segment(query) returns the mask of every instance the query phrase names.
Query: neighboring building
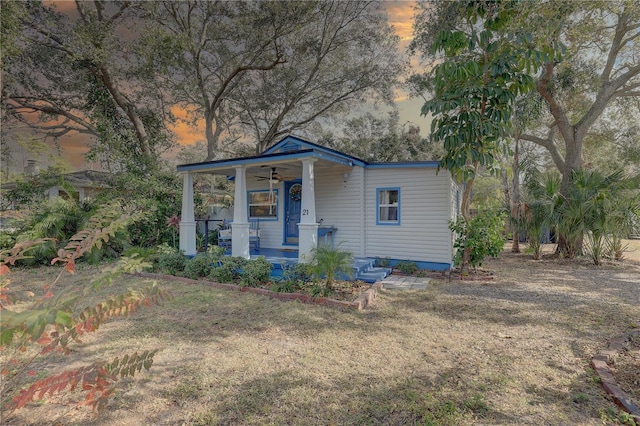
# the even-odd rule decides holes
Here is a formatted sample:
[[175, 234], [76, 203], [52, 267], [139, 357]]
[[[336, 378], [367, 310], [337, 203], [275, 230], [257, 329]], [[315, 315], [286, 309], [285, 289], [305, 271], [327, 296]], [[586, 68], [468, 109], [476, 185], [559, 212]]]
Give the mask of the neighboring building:
[[312, 250], [320, 244], [331, 241], [358, 257], [391, 259], [392, 263], [403, 260], [415, 261], [422, 269], [443, 270], [453, 267], [453, 236], [448, 224], [458, 214], [460, 189], [447, 170], [438, 170], [438, 162], [369, 163], [357, 158], [289, 135], [259, 156], [181, 165], [176, 169], [183, 174], [184, 185], [180, 229], [180, 248], [188, 255], [196, 254], [196, 227], [193, 198], [193, 178], [196, 173], [219, 174], [235, 180], [235, 189], [232, 230], [232, 256], [250, 257], [250, 222], [259, 221], [261, 249], [298, 250], [298, 261], [308, 261]]
[[[73, 187], [78, 193], [78, 198], [80, 202], [94, 197], [99, 193], [110, 187], [108, 183], [109, 179], [113, 176], [110, 173], [97, 171], [86, 170], [62, 175], [62, 178]], [[61, 188], [58, 186], [54, 186], [49, 189], [48, 193], [49, 199], [60, 195]]]
[[[105, 172], [87, 170], [85, 171], [73, 172], [60, 175], [60, 178], [72, 186], [77, 192], [78, 201], [83, 201], [92, 197], [109, 187], [108, 181], [112, 175]], [[43, 197], [52, 198], [59, 196], [62, 190], [60, 186], [54, 185], [43, 191]], [[17, 188], [17, 182], [10, 182], [0, 185], [0, 188], [3, 192], [9, 190]], [[25, 174], [30, 175], [29, 170], [25, 168]], [[15, 208], [18, 206], [10, 206]]]

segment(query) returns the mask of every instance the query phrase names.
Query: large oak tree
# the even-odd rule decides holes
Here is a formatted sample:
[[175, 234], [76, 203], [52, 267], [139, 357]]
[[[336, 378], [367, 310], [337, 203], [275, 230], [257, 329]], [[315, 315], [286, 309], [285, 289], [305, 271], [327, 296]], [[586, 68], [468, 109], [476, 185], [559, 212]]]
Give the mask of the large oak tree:
[[94, 142], [94, 153], [105, 156], [120, 167], [144, 173], [156, 167], [160, 151], [169, 144], [169, 136], [165, 127], [164, 100], [160, 88], [154, 84], [153, 76], [139, 71], [136, 22], [140, 15], [130, 2], [122, 1], [105, 2], [97, 0], [89, 2], [64, 3], [70, 7], [58, 12], [55, 3], [45, 4], [39, 2], [11, 3], [12, 7], [19, 9], [19, 30], [12, 33], [11, 45], [19, 47], [19, 53], [3, 58], [4, 76], [2, 84], [2, 101], [4, 111], [12, 118], [52, 138], [75, 133], [88, 135]]
[[[520, 138], [533, 142], [546, 148], [563, 177], [561, 191], [566, 196], [569, 189], [571, 173], [583, 167], [583, 146], [589, 133], [608, 108], [614, 107], [619, 99], [640, 96], [640, 3], [633, 1], [612, 1], [566, 2], [539, 2], [522, 4], [521, 22], [529, 24], [537, 37], [534, 41], [540, 45], [558, 42], [565, 46], [561, 61], [548, 61], [536, 79], [536, 91], [548, 107], [548, 118], [542, 118], [545, 126], [522, 134]], [[623, 128], [627, 123], [619, 123]]]
[[157, 71], [165, 74], [166, 84], [176, 101], [187, 111], [193, 123], [202, 120], [205, 125], [208, 159], [214, 159], [229, 144], [241, 139], [260, 152], [284, 135], [303, 130], [322, 119], [347, 111], [349, 106], [373, 98], [391, 102], [393, 87], [404, 65], [397, 49], [397, 38], [389, 25], [382, 4], [372, 1], [242, 2], [202, 2], [193, 0], [188, 2], [162, 2], [152, 6], [153, 27], [148, 29], [150, 43], [158, 53], [151, 59]]

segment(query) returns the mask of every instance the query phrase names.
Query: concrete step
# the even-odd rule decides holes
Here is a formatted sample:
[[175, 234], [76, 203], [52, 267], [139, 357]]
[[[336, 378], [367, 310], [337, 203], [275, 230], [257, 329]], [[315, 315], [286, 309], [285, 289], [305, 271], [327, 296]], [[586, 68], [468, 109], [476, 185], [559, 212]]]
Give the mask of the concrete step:
[[392, 269], [388, 268], [382, 268], [372, 267], [367, 270], [359, 272], [354, 278], [368, 283], [374, 283], [383, 279], [390, 275]]
[[354, 269], [354, 273], [356, 274], [370, 270], [374, 266], [375, 262], [375, 259], [365, 258], [355, 258], [352, 262], [352, 268]]

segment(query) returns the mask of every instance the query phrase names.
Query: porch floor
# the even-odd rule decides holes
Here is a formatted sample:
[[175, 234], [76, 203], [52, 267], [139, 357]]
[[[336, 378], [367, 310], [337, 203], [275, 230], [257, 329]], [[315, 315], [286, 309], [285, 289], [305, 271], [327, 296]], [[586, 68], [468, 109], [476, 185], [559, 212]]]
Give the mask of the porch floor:
[[298, 263], [298, 258], [299, 254], [298, 250], [292, 249], [261, 248], [260, 250], [250, 250], [250, 258], [253, 259], [264, 256], [266, 260], [274, 266], [274, 268], [282, 268], [282, 265], [294, 265]]

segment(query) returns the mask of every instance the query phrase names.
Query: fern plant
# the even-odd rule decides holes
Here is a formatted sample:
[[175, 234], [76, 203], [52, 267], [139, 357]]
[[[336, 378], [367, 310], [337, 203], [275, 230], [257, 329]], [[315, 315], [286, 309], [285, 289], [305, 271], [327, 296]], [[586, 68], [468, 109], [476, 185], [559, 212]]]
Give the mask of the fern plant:
[[[57, 285], [67, 273], [74, 273], [77, 260], [95, 248], [99, 249], [127, 225], [132, 218], [124, 214], [113, 221], [105, 213], [89, 218], [87, 227], [71, 237], [65, 247], [60, 249], [51, 263], [63, 265], [56, 278], [43, 289], [44, 295], [25, 309], [11, 310], [17, 296], [11, 289], [8, 274], [17, 261], [29, 258], [30, 252], [41, 245], [51, 242], [50, 237], [17, 243], [12, 249], [0, 251], [0, 309], [2, 313], [0, 324], [0, 346], [6, 350], [13, 349], [13, 354], [1, 365], [0, 400], [2, 412], [7, 416], [34, 400], [53, 396], [65, 390], [86, 392], [83, 404], [99, 410], [104, 408], [119, 379], [151, 367], [155, 351], [136, 353], [112, 360], [97, 362], [53, 376], [38, 379], [25, 389], [19, 389], [22, 383], [36, 373], [31, 368], [41, 358], [55, 351], [69, 354], [69, 346], [84, 334], [97, 331], [101, 325], [113, 317], [133, 315], [141, 307], [160, 303], [171, 296], [154, 285], [138, 290], [112, 296], [101, 303], [87, 307], [78, 314], [76, 307], [87, 293], [112, 280], [121, 273], [138, 271], [148, 265], [136, 258], [123, 258], [118, 267], [108, 271], [84, 289], [71, 289], [57, 294]], [[25, 352], [32, 354], [27, 358], [17, 356]]]

